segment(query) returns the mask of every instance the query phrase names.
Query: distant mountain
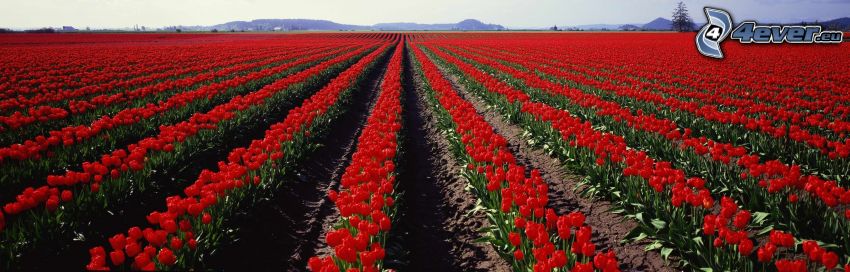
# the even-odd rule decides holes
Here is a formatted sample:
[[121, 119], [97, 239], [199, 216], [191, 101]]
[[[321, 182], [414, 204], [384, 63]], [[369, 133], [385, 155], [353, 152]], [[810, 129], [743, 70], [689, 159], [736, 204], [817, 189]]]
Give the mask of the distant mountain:
[[457, 23], [441, 24], [396, 23], [381, 23], [369, 26], [342, 24], [326, 20], [300, 19], [258, 19], [250, 21], [234, 21], [211, 26], [192, 26], [170, 27], [175, 29], [179, 28], [184, 30], [207, 31], [215, 29], [219, 31], [265, 31], [316, 30], [325, 31], [342, 30], [346, 31], [353, 30], [386, 30], [395, 31], [418, 30], [463, 30], [480, 31], [505, 30], [503, 26], [495, 24], [486, 24], [480, 21], [473, 19], [464, 20]]
[[401, 31], [414, 30], [456, 30], [485, 31], [504, 30], [505, 27], [495, 24], [486, 24], [480, 21], [473, 19], [468, 19], [457, 23], [451, 24], [430, 24], [408, 23], [404, 22], [396, 23], [381, 23], [373, 25], [372, 28], [376, 30]]
[[646, 24], [641, 27], [645, 30], [672, 30], [672, 21], [660, 17]]
[[406, 30], [450, 30], [456, 27], [456, 24], [423, 24], [415, 23], [400, 22], [396, 23], [381, 23], [373, 25], [373, 28], [377, 30], [397, 31]]
[[824, 27], [829, 29], [842, 30], [846, 30], [850, 29], [850, 17], [842, 17], [844, 18], [840, 18], [827, 21], [819, 23]]
[[[666, 31], [673, 30], [672, 21], [664, 18], [659, 17], [652, 21], [643, 25], [642, 28], [644, 30], [655, 30]], [[694, 30], [698, 30], [700, 25], [696, 23], [693, 23], [693, 28]]]
[[624, 24], [626, 25], [622, 25], [617, 29], [620, 30], [627, 31], [631, 31], [640, 30], [640, 27], [636, 25], [628, 24]]
[[635, 25], [633, 24], [590, 24], [586, 25], [578, 25], [567, 28], [574, 28], [582, 30], [618, 30], [622, 27], [628, 25]]
[[341, 24], [326, 20], [298, 19], [259, 19], [250, 21], [234, 21], [207, 27], [202, 27], [206, 30], [216, 29], [220, 31], [225, 31], [234, 30], [239, 31], [243, 30], [248, 31], [292, 30], [370, 30], [371, 26], [364, 26]]

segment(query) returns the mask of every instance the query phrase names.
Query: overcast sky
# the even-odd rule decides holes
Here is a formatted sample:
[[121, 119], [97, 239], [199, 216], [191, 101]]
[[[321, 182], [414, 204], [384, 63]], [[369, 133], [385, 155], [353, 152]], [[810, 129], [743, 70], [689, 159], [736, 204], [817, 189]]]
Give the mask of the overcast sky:
[[[669, 18], [677, 0], [589, 0], [354, 0], [303, 0], [297, 1], [277, 0], [34, 0], [0, 0], [0, 26], [17, 28], [54, 27], [68, 25], [77, 27], [112, 28], [129, 27], [136, 24], [151, 27], [178, 25], [211, 25], [236, 20], [246, 20], [270, 18], [292, 18], [325, 19], [348, 24], [368, 25], [386, 22], [450, 23], [470, 18], [512, 27], [545, 27], [553, 25], [644, 23], [658, 17]], [[850, 16], [850, 0], [685, 0], [694, 21], [705, 22], [701, 7], [710, 6], [725, 8], [731, 12], [734, 20], [753, 19], [775, 22], [797, 22], [801, 20], [825, 20]]]

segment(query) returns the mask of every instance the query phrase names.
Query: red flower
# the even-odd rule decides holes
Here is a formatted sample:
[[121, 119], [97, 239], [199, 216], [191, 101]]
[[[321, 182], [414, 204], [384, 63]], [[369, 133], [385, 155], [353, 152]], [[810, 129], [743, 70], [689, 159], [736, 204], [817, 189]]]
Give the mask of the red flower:
[[212, 221], [212, 216], [208, 213], [204, 213], [202, 217], [202, 223], [205, 224], [210, 224]]
[[595, 244], [588, 242], [583, 245], [581, 253], [586, 256], [592, 256], [595, 252], [595, 248], [596, 250]]
[[118, 266], [122, 265], [123, 264], [125, 260], [125, 256], [123, 251], [119, 250], [115, 250], [111, 252], [110, 253], [110, 259], [113, 265]]
[[780, 260], [777, 260], [775, 264], [777, 271], [784, 272], [803, 272], [807, 271], [806, 262], [803, 260], [796, 260], [792, 261], [784, 259]]
[[826, 252], [822, 254], [821, 259], [821, 263], [829, 270], [830, 270], [836, 267], [839, 261], [839, 258], [837, 254], [833, 252]]
[[719, 247], [723, 245], [723, 241], [720, 237], [716, 237], [713, 242], [713, 246], [715, 247]]
[[357, 254], [355, 250], [351, 247], [343, 244], [336, 247], [334, 249], [335, 254], [341, 259], [349, 263], [355, 263], [357, 260]]
[[757, 250], [757, 256], [759, 261], [765, 263], [766, 263], [773, 259], [776, 250], [776, 246], [772, 244], [768, 243], [762, 247]]
[[518, 249], [514, 251], [513, 255], [516, 260], [523, 260], [524, 258], [524, 254], [521, 249]]
[[58, 208], [59, 204], [59, 198], [55, 196], [51, 196], [47, 201], [45, 205], [46, 209], [51, 212], [55, 211]]
[[797, 195], [798, 194], [791, 194], [788, 196], [788, 200], [790, 203], [794, 203], [798, 202], [799, 198]]
[[170, 234], [171, 234], [175, 233], [178, 229], [178, 225], [177, 224], [174, 220], [170, 219], [166, 220], [165, 220], [160, 224], [163, 229]]
[[743, 229], [748, 225], [751, 218], [751, 214], [749, 211], [745, 210], [740, 210], [737, 214], [734, 219], [733, 223], [735, 227], [739, 229]]
[[743, 256], [748, 256], [751, 254], [754, 247], [752, 240], [748, 239], [742, 239], [739, 243], [738, 245], [738, 249], [739, 253]]
[[511, 244], [516, 247], [517, 246], [519, 246], [521, 242], [521, 238], [519, 234], [515, 232], [510, 232], [508, 236], [508, 239]]
[[129, 257], [133, 258], [137, 256], [138, 254], [142, 252], [142, 249], [140, 245], [134, 242], [126, 245], [124, 249]]
[[173, 250], [178, 250], [182, 248], [183, 246], [183, 242], [180, 238], [175, 236], [176, 237], [172, 237], [170, 244], [170, 248]]
[[133, 264], [133, 268], [137, 269], [141, 269], [148, 266], [152, 264], [150, 257], [148, 254], [139, 254], [135, 256]]
[[162, 264], [166, 266], [171, 266], [175, 264], [177, 260], [172, 251], [167, 248], [162, 248], [157, 256], [157, 260], [158, 260], [160, 264]]
[[110, 270], [106, 266], [106, 255], [105, 251], [103, 247], [96, 247], [89, 250], [91, 258], [90, 263], [86, 267], [87, 270], [94, 271], [106, 271]]
[[123, 250], [125, 247], [127, 239], [126, 238], [123, 234], [118, 234], [108, 239], [111, 246], [112, 246], [113, 250]]
[[712, 215], [707, 215], [704, 217], [703, 226], [703, 231], [704, 235], [712, 235], [715, 233], [716, 227], [715, 223], [716, 221], [716, 216]]
[[594, 271], [593, 264], [591, 263], [576, 263], [572, 269], [571, 272], [592, 272]]
[[62, 202], [70, 202], [73, 198], [73, 194], [72, 192], [68, 190], [64, 190], [61, 194], [61, 198]]

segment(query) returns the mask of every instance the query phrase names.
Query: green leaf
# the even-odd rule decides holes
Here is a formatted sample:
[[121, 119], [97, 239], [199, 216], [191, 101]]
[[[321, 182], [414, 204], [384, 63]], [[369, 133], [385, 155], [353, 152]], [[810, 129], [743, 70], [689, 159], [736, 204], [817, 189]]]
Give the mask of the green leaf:
[[640, 241], [648, 237], [647, 233], [641, 232], [638, 236], [633, 239], [633, 241], [636, 241], [634, 242]]
[[762, 225], [770, 214], [769, 213], [761, 212], [756, 212], [754, 213], [753, 214], [753, 220], [752, 218], [753, 223], [757, 224], [758, 225]]
[[695, 237], [691, 240], [693, 241], [699, 246], [701, 247], [704, 243], [702, 239], [702, 237]]
[[621, 214], [625, 213], [625, 210], [624, 209], [620, 209], [612, 208], [612, 209], [607, 212], [609, 212], [615, 214]]
[[756, 236], [761, 236], [766, 234], [773, 230], [775, 228], [772, 226], [768, 226], [757, 232]]
[[652, 218], [651, 223], [656, 229], [661, 230], [665, 228], [666, 226], [666, 222], [663, 221], [658, 219], [653, 219]]
[[645, 249], [646, 251], [650, 251], [655, 250], [661, 248], [662, 248], [662, 244], [660, 242], [656, 241], [651, 244], [646, 246]]
[[634, 218], [638, 220], [640, 222], [644, 222], [643, 213], [636, 213], [634, 216]]
[[668, 248], [666, 247], [661, 249], [661, 256], [666, 260], [670, 259], [669, 258], [669, 255], [672, 253], [673, 249], [674, 248]]
[[646, 238], [648, 235], [640, 230], [642, 229], [638, 227], [635, 227], [625, 236], [621, 242], [622, 243], [624, 244], [630, 242], [636, 242]]

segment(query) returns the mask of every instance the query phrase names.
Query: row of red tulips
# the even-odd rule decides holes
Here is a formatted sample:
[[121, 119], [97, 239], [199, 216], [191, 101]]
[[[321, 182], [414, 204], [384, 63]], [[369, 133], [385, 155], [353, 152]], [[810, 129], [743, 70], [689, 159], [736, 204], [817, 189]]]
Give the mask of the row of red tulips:
[[[636, 80], [645, 87], [649, 87], [661, 94], [671, 95], [695, 102], [702, 106], [719, 106], [723, 110], [739, 111], [757, 119], [765, 117], [775, 122], [786, 122], [796, 125], [825, 129], [843, 135], [850, 127], [847, 122], [840, 120], [850, 114], [850, 108], [844, 104], [832, 102], [850, 101], [849, 97], [830, 88], [814, 89], [805, 84], [803, 91], [779, 81], [772, 84], [753, 84], [753, 80], [742, 81], [718, 80], [718, 75], [701, 71], [684, 73], [673, 68], [650, 66], [635, 70], [636, 64], [622, 65], [613, 64], [583, 55], [571, 56], [569, 65], [571, 70], [595, 77], [607, 77], [611, 75], [623, 76], [629, 80]], [[545, 54], [556, 48], [543, 46], [519, 48], [510, 48], [502, 46], [499, 47], [506, 53], [529, 51], [535, 54]], [[747, 86], [744, 88], [730, 86], [730, 82]]]
[[[737, 96], [722, 92], [731, 88], [725, 87], [715, 87], [720, 92], [709, 92], [693, 88], [699, 88], [691, 83], [695, 79], [679, 78], [675, 81], [648, 81], [621, 68], [612, 68], [610, 69], [592, 71], [586, 68], [573, 69], [579, 72], [604, 77], [608, 77], [612, 75], [623, 75], [630, 76], [624, 78], [640, 88], [648, 90], [658, 90], [658, 94], [673, 95], [681, 99], [696, 102], [702, 107], [718, 108], [722, 111], [729, 112], [743, 113], [754, 120], [768, 120], [778, 127], [786, 123], [791, 126], [797, 126], [823, 130], [824, 137], [833, 137], [839, 139], [846, 139], [846, 133], [850, 131], [850, 122], [845, 121], [839, 116], [833, 116], [822, 113], [820, 108], [811, 106], [799, 109], [800, 105], [811, 105], [807, 99], [796, 97], [801, 94], [805, 96], [807, 92], [789, 92], [793, 95], [781, 96], [793, 100], [779, 104], [773, 104], [763, 103], [749, 95]], [[831, 112], [850, 113], [850, 107], [835, 103], [830, 103], [837, 98], [833, 96], [825, 97], [817, 97], [815, 102], [830, 104], [823, 112]], [[739, 92], [744, 94], [761, 92]], [[821, 94], [826, 92], [812, 91]]]
[[198, 240], [196, 233], [221, 231], [221, 225], [228, 215], [228, 206], [233, 206], [242, 198], [257, 191], [281, 185], [274, 183], [274, 173], [282, 171], [283, 160], [300, 157], [313, 129], [318, 125], [326, 125], [329, 115], [339, 115], [335, 107], [345, 92], [349, 91], [360, 76], [392, 44], [388, 43], [373, 51], [334, 79], [300, 106], [290, 111], [284, 120], [271, 126], [262, 139], [255, 140], [246, 148], [237, 148], [230, 152], [227, 161], [219, 162], [218, 171], [204, 170], [195, 182], [184, 189], [184, 194], [168, 197], [168, 210], [152, 212], [147, 218], [151, 225], [143, 230], [139, 227], [132, 227], [125, 234], [116, 234], [109, 242], [112, 250], [107, 254], [105, 247], [95, 247], [90, 250], [91, 259], [86, 268], [90, 270], [108, 270], [112, 267], [126, 267], [141, 270], [187, 269], [198, 248], [213, 249], [217, 241]]
[[[140, 122], [145, 119], [153, 118], [161, 114], [168, 114], [169, 110], [177, 109], [189, 105], [195, 100], [212, 98], [223, 93], [230, 88], [242, 85], [277, 74], [297, 66], [319, 60], [338, 53], [343, 49], [337, 49], [316, 54], [277, 66], [234, 77], [227, 80], [206, 85], [194, 90], [178, 93], [156, 104], [150, 104], [132, 108], [123, 109], [115, 114], [101, 116], [88, 125], [70, 125], [58, 130], [49, 131], [48, 136], [41, 136], [25, 141], [21, 144], [16, 144], [6, 147], [0, 148], [0, 163], [10, 159], [17, 160], [38, 159], [52, 147], [67, 147], [91, 138], [118, 127], [131, 125]], [[267, 64], [294, 58], [299, 56], [286, 54], [282, 57], [276, 58]], [[203, 81], [203, 77], [188, 79], [189, 86]]]
[[[205, 48], [189, 48], [176, 56], [171, 52], [163, 52], [161, 48], [114, 47], [98, 52], [94, 52], [78, 48], [48, 49], [38, 48], [24, 48], [19, 47], [7, 49], [15, 53], [7, 55], [8, 59], [3, 59], [4, 67], [8, 67], [0, 83], [0, 95], [5, 101], [57, 92], [70, 89], [75, 89], [102, 82], [117, 82], [143, 76], [157, 71], [152, 68], [158, 68], [174, 69], [176, 64], [195, 58], [205, 59], [211, 57], [211, 53]], [[134, 64], [151, 62], [151, 67], [138, 67]], [[16, 106], [15, 102], [7, 105], [4, 101], [3, 105]], [[10, 108], [4, 107], [0, 109], [6, 110]]]
[[[460, 51], [453, 51], [459, 55], [479, 63], [485, 64], [505, 73], [523, 83], [541, 90], [549, 95], [563, 97], [566, 102], [578, 109], [586, 109], [600, 116], [609, 116], [618, 122], [624, 123], [629, 129], [647, 132], [668, 140], [672, 145], [682, 149], [690, 149], [700, 157], [709, 158], [715, 162], [729, 166], [733, 185], [743, 191], [765, 191], [772, 194], [782, 192], [786, 195], [769, 199], [757, 198], [758, 204], [770, 207], [781, 207], [790, 204], [795, 204], [797, 200], [792, 203], [785, 201], [787, 197], [799, 200], [797, 194], [812, 197], [804, 197], [803, 201], [813, 201], [819, 204], [817, 207], [825, 209], [832, 208], [832, 217], [850, 219], [850, 211], [842, 207], [850, 203], [850, 192], [833, 181], [826, 181], [816, 176], [808, 175], [800, 175], [800, 165], [786, 165], [777, 160], [761, 162], [759, 156], [751, 153], [741, 146], [709, 140], [704, 137], [690, 137], [690, 129], [680, 129], [676, 122], [651, 115], [635, 114], [617, 104], [566, 86], [559, 86], [543, 80], [531, 73], [521, 71], [493, 60], [464, 53]], [[738, 181], [738, 177], [751, 177], [764, 181], [759, 184]], [[842, 231], [824, 236], [845, 237]], [[824, 212], [819, 211], [816, 218], [823, 218]], [[700, 169], [710, 173], [712, 169]], [[831, 233], [828, 229], [823, 233]], [[757, 205], [747, 205], [753, 208]], [[794, 221], [793, 217], [787, 220]], [[848, 240], [845, 238], [836, 240]], [[736, 164], [740, 169], [734, 167]]]
[[[147, 138], [124, 149], [120, 149], [104, 155], [99, 161], [83, 163], [83, 172], [69, 171], [64, 175], [50, 177], [48, 185], [35, 189], [29, 188], [19, 195], [14, 202], [8, 203], [4, 206], [6, 228], [2, 230], [5, 242], [0, 249], [13, 252], [23, 250], [17, 247], [28, 245], [17, 241], [32, 241], [41, 236], [34, 236], [32, 224], [37, 224], [39, 229], [46, 231], [61, 231], [62, 226], [76, 226], [72, 222], [81, 218], [72, 218], [76, 216], [89, 215], [93, 210], [97, 210], [98, 203], [114, 203], [121, 196], [132, 190], [143, 190], [154, 169], [165, 167], [172, 167], [176, 164], [185, 163], [192, 149], [199, 147], [221, 135], [237, 133], [227, 131], [240, 128], [240, 123], [255, 123], [257, 117], [268, 118], [261, 116], [275, 105], [289, 103], [285, 100], [290, 97], [298, 98], [304, 91], [300, 87], [310, 89], [308, 82], [322, 82], [321, 77], [328, 76], [327, 69], [340, 70], [342, 65], [364, 52], [369, 45], [361, 49], [342, 55], [314, 67], [282, 79], [246, 96], [238, 96], [206, 113], [196, 114], [188, 120], [174, 125], [162, 127], [159, 135]], [[59, 188], [75, 188], [83, 186], [89, 189], [80, 188], [66, 198], [67, 202], [56, 201], [54, 197]], [[61, 207], [62, 212], [55, 215], [49, 215]], [[43, 204], [46, 210], [33, 210]], [[62, 192], [63, 199], [66, 193]]]
[[318, 74], [331, 66], [349, 59], [362, 52], [364, 48], [337, 57], [268, 85], [259, 91], [243, 96], [238, 96], [227, 103], [219, 105], [206, 113], [196, 113], [188, 120], [172, 125], [160, 127], [160, 133], [153, 137], [146, 138], [135, 144], [128, 145], [127, 149], [119, 149], [104, 155], [101, 160], [94, 162], [85, 162], [82, 166], [83, 172], [68, 171], [63, 175], [52, 175], [47, 178], [47, 185], [36, 190], [29, 188], [17, 197], [15, 201], [4, 206], [4, 211], [8, 214], [14, 215], [39, 206], [47, 200], [36, 192], [40, 190], [49, 190], [49, 188], [75, 186], [79, 184], [86, 184], [96, 193], [102, 181], [107, 178], [116, 178], [123, 172], [130, 170], [138, 171], [143, 169], [150, 152], [162, 151], [167, 152], [174, 152], [174, 142], [183, 142], [202, 131], [215, 129], [217, 124], [234, 117], [236, 112], [264, 103], [265, 99], [280, 91], [286, 90], [289, 86], [305, 80], [310, 77]]
[[[793, 122], [796, 115], [808, 122], [811, 118], [838, 121], [850, 115], [850, 108], [846, 104], [850, 99], [846, 94], [850, 85], [846, 84], [848, 77], [842, 74], [840, 66], [806, 63], [807, 67], [801, 70], [799, 66], [789, 66], [777, 71], [782, 76], [768, 76], [760, 77], [736, 75], [724, 71], [719, 74], [730, 77], [717, 76], [717, 67], [702, 67], [698, 73], [689, 73], [667, 67], [662, 73], [660, 67], [652, 66], [627, 71], [631, 74], [640, 74], [639, 77], [707, 91], [734, 99], [742, 98], [753, 101], [757, 108], [774, 111], [768, 108], [775, 108], [781, 111], [790, 110], [790, 114], [779, 119]], [[822, 54], [830, 54], [829, 50], [818, 52], [808, 50], [785, 48], [782, 54], [791, 54], [812, 56]], [[738, 67], [753, 67], [759, 65], [751, 62], [735, 61]], [[823, 120], [808, 124], [820, 126], [824, 125]], [[794, 82], [790, 84], [786, 78], [795, 78]], [[616, 66], [605, 65], [610, 68], [620, 70]], [[732, 82], [744, 88], [732, 86]], [[819, 74], [813, 78], [810, 73]], [[741, 110], [751, 112], [750, 108]]]
[[514, 156], [507, 148], [507, 141], [501, 136], [478, 114], [470, 103], [461, 98], [435, 65], [418, 46], [413, 45], [412, 49], [421, 70], [420, 76], [429, 86], [429, 96], [443, 119], [440, 124], [456, 133], [456, 137], [449, 137], [449, 141], [458, 141], [456, 146], [464, 149], [454, 150], [455, 156], [467, 165], [466, 176], [474, 188], [477, 195], [495, 220], [490, 221], [496, 226], [491, 230], [492, 242], [497, 249], [508, 252], [514, 258], [510, 261], [515, 270], [551, 271], [557, 269], [569, 269], [573, 271], [619, 271], [619, 265], [613, 252], [596, 252], [596, 246], [591, 240], [592, 228], [584, 224], [584, 215], [578, 212], [558, 216], [548, 205], [548, 186], [537, 169], [530, 169], [531, 176], [526, 176], [527, 168], [517, 164]]
[[[550, 52], [564, 52], [570, 55], [570, 63], [600, 71], [621, 73], [670, 85], [685, 87], [707, 93], [717, 98], [724, 97], [733, 99], [742, 98], [750, 100], [754, 104], [800, 112], [823, 113], [828, 120], [844, 119], [850, 112], [847, 79], [847, 68], [836, 63], [823, 64], [816, 59], [845, 59], [840, 50], [829, 50], [824, 47], [818, 48], [777, 47], [771, 48], [739, 46], [730, 46], [728, 50], [744, 55], [757, 51], [762, 55], [777, 58], [788, 57], [794, 59], [805, 59], [792, 64], [770, 65], [764, 60], [731, 59], [723, 62], [713, 62], [692, 53], [692, 44], [687, 43], [685, 39], [670, 39], [661, 47], [657, 35], [606, 37], [619, 42], [604, 43], [605, 50], [586, 45], [597, 41], [590, 35], [576, 37], [568, 44], [555, 39], [529, 46], [500, 40], [499, 48], [508, 52], [527, 51]], [[641, 44], [645, 50], [636, 53], [629, 49], [635, 44]], [[741, 74], [738, 69], [751, 72]]]
[[[214, 62], [228, 59], [233, 55], [260, 50], [275, 49], [286, 49], [293, 45], [300, 46], [315, 44], [355, 41], [363, 37], [328, 37], [324, 35], [281, 36], [273, 39], [256, 35], [245, 35], [238, 37], [233, 37], [210, 35], [195, 35], [190, 37], [172, 36], [157, 36], [153, 34], [131, 35], [100, 34], [96, 35], [28, 36], [8, 35], [3, 38], [5, 55], [0, 56], [0, 71], [0, 99], [48, 93], [122, 79], [127, 80], [161, 71], [166, 66], [192, 59], [205, 59], [215, 55]], [[20, 41], [26, 41], [27, 46], [21, 46]], [[85, 40], [89, 43], [80, 44], [79, 40]]]
[[[186, 88], [202, 82], [209, 81], [275, 62], [267, 59], [275, 51], [266, 51], [243, 56], [236, 55], [234, 59], [224, 61], [214, 62], [210, 59], [194, 62], [182, 63], [179, 70], [167, 70], [115, 84], [105, 84], [108, 86], [90, 85], [79, 89], [53, 92], [28, 98], [29, 102], [21, 101], [27, 113], [16, 111], [8, 115], [0, 116], [0, 123], [6, 126], [0, 129], [7, 133], [13, 132], [32, 124], [63, 119], [101, 107], [133, 100], [169, 90]], [[46, 102], [64, 102], [59, 105], [36, 105]], [[288, 56], [300, 56], [296, 49], [292, 54]], [[141, 88], [132, 89], [133, 85]], [[115, 90], [125, 90], [119, 92]]]
[[380, 87], [380, 93], [359, 137], [355, 153], [352, 155], [351, 162], [341, 177], [339, 191], [328, 191], [328, 197], [336, 206], [340, 215], [339, 221], [334, 224], [334, 230], [329, 231], [325, 238], [326, 244], [335, 250], [333, 256], [311, 257], [309, 263], [309, 270], [330, 272], [343, 271], [352, 271], [348, 268], [355, 268], [359, 271], [380, 271], [382, 262], [385, 255], [384, 244], [386, 234], [390, 230], [394, 213], [396, 165], [396, 155], [398, 151], [398, 136], [401, 125], [401, 77], [404, 42], [399, 40], [390, 60]]
[[[677, 97], [687, 97], [686, 94], [696, 92], [682, 88], [667, 87], [661, 86], [657, 83], [650, 83], [616, 73], [602, 77], [611, 80], [610, 85], [593, 79], [583, 78], [579, 75], [549, 68], [534, 67], [545, 73], [557, 76], [586, 85], [613, 90], [615, 85], [623, 84], [631, 90], [627, 92], [618, 92], [618, 94], [635, 98], [644, 101], [650, 101], [654, 103], [694, 114], [707, 120], [724, 124], [731, 124], [742, 126], [748, 130], [768, 134], [780, 139], [786, 137], [794, 141], [802, 143], [819, 150], [831, 159], [846, 158], [850, 155], [850, 139], [843, 137], [830, 137], [827, 133], [812, 132], [797, 125], [774, 125], [773, 118], [782, 118], [784, 115], [760, 115], [756, 118], [748, 116], [745, 111], [725, 111], [714, 105], [685, 100]], [[849, 128], [847, 122], [832, 122], [831, 128], [837, 133], [843, 133]], [[741, 105], [721, 105], [754, 109], [758, 108], [751, 101], [743, 100]], [[663, 93], [646, 91], [650, 89], [667, 91]], [[691, 95], [691, 97], [701, 97], [698, 95]], [[672, 93], [676, 96], [671, 96], [668, 92]]]
[[[620, 92], [628, 92], [629, 88], [621, 86], [610, 87], [618, 91], [606, 91], [605, 86], [597, 85], [590, 88], [579, 86], [571, 91], [580, 92], [625, 106], [642, 115], [651, 115], [670, 120], [676, 120], [679, 125], [685, 127], [678, 132], [672, 130], [677, 129], [667, 124], [657, 124], [662, 126], [662, 130], [666, 129], [675, 134], [682, 134], [682, 131], [690, 132], [689, 138], [696, 138], [701, 140], [688, 142], [691, 146], [701, 152], [708, 152], [721, 161], [725, 161], [746, 155], [761, 154], [760, 159], [766, 163], [782, 165], [781, 161], [797, 162], [804, 174], [817, 174], [817, 181], [835, 180], [841, 183], [850, 169], [841, 166], [845, 159], [830, 160], [825, 156], [821, 156], [817, 151], [805, 146], [787, 149], [787, 142], [768, 136], [759, 138], [755, 133], [749, 133], [734, 130], [735, 126], [723, 127], [711, 126], [706, 120], [699, 117], [691, 117], [671, 111], [657, 110], [657, 105], [649, 104], [642, 104], [625, 96], [620, 96]], [[539, 89], [550, 88], [558, 85], [547, 81], [564, 84], [564, 82], [552, 78], [547, 75], [542, 76], [548, 80], [539, 80], [535, 74], [530, 72], [516, 72], [523, 75], [526, 79], [540, 82]], [[514, 63], [531, 67], [539, 66], [541, 59]], [[713, 147], [699, 146], [700, 141], [704, 145], [714, 142], [718, 144]], [[739, 146], [747, 146], [749, 150], [743, 153]], [[764, 172], [756, 171], [753, 176], [758, 176]], [[841, 198], [839, 193], [835, 198]], [[787, 165], [792, 168], [795, 164]]]
[[[624, 139], [612, 134], [595, 132], [590, 124], [572, 116], [568, 112], [555, 109], [543, 104], [528, 101], [525, 94], [506, 85], [491, 76], [440, 51], [435, 51], [437, 55], [460, 68], [466, 76], [470, 76], [483, 85], [481, 91], [489, 90], [503, 99], [503, 107], [518, 106], [522, 112], [529, 113], [538, 120], [552, 123], [554, 128], [560, 131], [564, 140], [569, 140], [571, 146], [583, 147], [594, 151], [587, 166], [602, 167], [609, 163], [625, 163], [624, 176], [641, 176], [655, 192], [663, 192], [671, 184], [667, 206], [681, 207], [684, 200], [695, 209], [702, 208], [709, 209], [714, 206], [714, 200], [704, 186], [706, 182], [699, 178], [685, 178], [683, 171], [670, 167], [668, 163], [654, 161], [643, 153], [625, 149]], [[727, 244], [736, 247], [741, 256], [749, 256], [753, 251], [753, 240], [749, 238], [748, 226], [751, 218], [751, 213], [738, 207], [730, 198], [723, 197], [719, 204], [721, 208], [719, 214], [710, 214], [705, 217], [703, 233], [711, 238], [718, 234], [713, 244], [717, 247]], [[826, 258], [812, 260], [821, 263], [829, 268], [835, 267], [839, 260], [835, 253], [820, 249]], [[767, 254], [759, 253], [760, 258], [764, 255], [764, 261], [769, 261], [774, 257], [767, 258]], [[786, 235], [792, 240], [794, 236]], [[759, 252], [766, 251], [760, 247]], [[582, 137], [582, 133], [588, 134]]]
[[[818, 133], [813, 133], [798, 126], [774, 126], [772, 120], [763, 117], [759, 119], [749, 117], [740, 112], [727, 112], [711, 106], [701, 106], [697, 101], [684, 101], [668, 94], [655, 92], [654, 89], [663, 88], [658, 83], [653, 84], [618, 73], [604, 73], [613, 80], [601, 81], [596, 78], [602, 72], [597, 72], [588, 77], [584, 74], [571, 72], [566, 59], [552, 61], [552, 57], [539, 52], [535, 54], [510, 54], [509, 62], [534, 63], [527, 68], [577, 84], [576, 86], [588, 86], [601, 90], [604, 94], [617, 97], [621, 100], [629, 99], [642, 104], [641, 108], [650, 113], [684, 119], [697, 132], [715, 138], [731, 135], [739, 135], [743, 141], [753, 143], [755, 148], [776, 158], [807, 161], [809, 165], [822, 172], [837, 170], [835, 165], [840, 165], [850, 154], [850, 139], [832, 139]], [[800, 146], [797, 148], [787, 149], [783, 139], [791, 140]], [[759, 132], [759, 135], [746, 135], [747, 131]], [[638, 86], [652, 85], [651, 89], [638, 88]], [[761, 141], [770, 141], [761, 147]], [[661, 108], [670, 109], [665, 111], [657, 110]], [[682, 113], [689, 114], [694, 117], [687, 116]], [[836, 163], [828, 162], [836, 159]]]
[[[211, 64], [233, 65], [263, 56], [273, 51], [266, 48], [266, 50], [253, 50], [245, 52], [227, 52], [233, 54], [235, 58], [231, 60], [221, 60], [217, 55], [210, 55], [189, 59], [176, 58], [165, 65], [158, 65], [154, 62], [151, 66], [142, 67], [133, 71], [134, 76], [127, 77], [107, 71], [99, 71], [96, 79], [88, 79], [86, 84], [78, 88], [71, 88], [40, 93], [28, 96], [21, 95], [0, 101], [0, 109], [6, 110], [21, 109], [27, 110], [25, 116], [42, 117], [33, 115], [32, 109], [41, 106], [49, 108], [63, 104], [57, 103], [72, 99], [83, 100], [93, 95], [113, 93], [117, 90], [125, 90], [148, 85], [161, 81], [181, 77], [202, 71], [210, 70], [218, 67]], [[21, 125], [4, 120], [8, 129], [15, 129]], [[3, 117], [5, 118], [24, 115], [20, 110]]]

